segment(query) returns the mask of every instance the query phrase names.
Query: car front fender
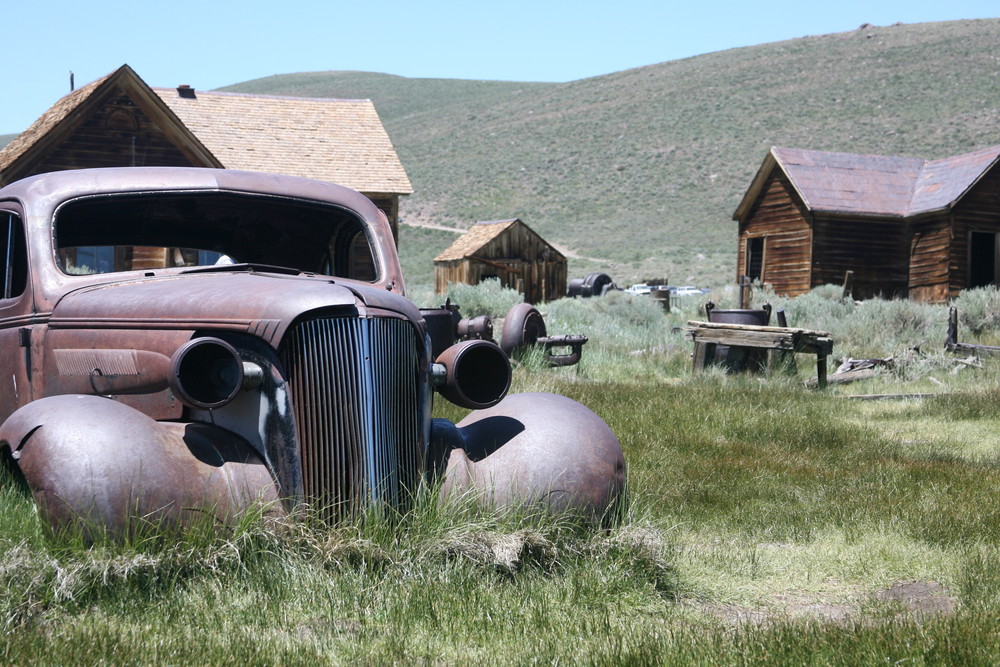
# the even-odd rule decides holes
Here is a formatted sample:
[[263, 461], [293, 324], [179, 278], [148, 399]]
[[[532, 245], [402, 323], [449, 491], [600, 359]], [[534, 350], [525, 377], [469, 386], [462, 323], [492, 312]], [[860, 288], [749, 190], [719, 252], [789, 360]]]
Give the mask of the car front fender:
[[159, 422], [130, 407], [110, 399], [87, 395], [61, 395], [37, 400], [18, 409], [0, 427], [0, 442], [9, 447], [35, 498], [42, 516], [57, 530], [82, 522], [84, 530], [121, 534], [141, 525], [184, 525], [198, 520], [229, 521], [258, 503], [264, 503], [267, 512], [281, 512], [278, 491], [272, 475], [251, 446], [234, 433], [209, 424]]
[[442, 493], [446, 495], [473, 493], [490, 506], [501, 507], [540, 505], [557, 514], [572, 514], [603, 522], [614, 521], [623, 509], [626, 475], [625, 461], [619, 441], [605, 422], [585, 406], [565, 396], [545, 393], [510, 394], [493, 408], [474, 411], [456, 425], [444, 420], [435, 420], [432, 441], [432, 461], [443, 474]]

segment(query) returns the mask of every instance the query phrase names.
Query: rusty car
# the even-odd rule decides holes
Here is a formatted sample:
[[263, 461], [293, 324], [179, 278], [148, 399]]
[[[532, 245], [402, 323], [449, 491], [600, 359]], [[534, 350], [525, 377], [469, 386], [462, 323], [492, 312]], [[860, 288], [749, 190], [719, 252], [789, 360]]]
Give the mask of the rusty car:
[[[423, 484], [492, 504], [539, 503], [554, 511], [604, 517], [622, 498], [626, 472], [621, 447], [610, 427], [581, 403], [554, 394], [510, 394], [511, 366], [507, 355], [490, 339], [437, 340], [419, 308], [408, 299], [392, 232], [384, 214], [361, 193], [330, 183], [280, 175], [199, 168], [141, 167], [72, 170], [32, 176], [0, 188], [0, 260], [3, 270], [0, 318], [0, 451], [33, 494], [41, 516], [56, 529], [81, 523], [118, 534], [138, 524], [182, 525], [196, 514], [224, 523], [257, 505], [286, 515], [311, 506], [336, 519], [375, 506], [403, 507]], [[457, 424], [431, 415], [435, 393], [472, 411]]]

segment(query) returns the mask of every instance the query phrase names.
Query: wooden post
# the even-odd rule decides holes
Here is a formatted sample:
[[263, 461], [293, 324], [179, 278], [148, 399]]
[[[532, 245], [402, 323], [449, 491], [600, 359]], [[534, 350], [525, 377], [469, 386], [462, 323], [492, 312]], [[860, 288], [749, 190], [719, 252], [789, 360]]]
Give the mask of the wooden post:
[[819, 389], [824, 389], [827, 385], [827, 355], [823, 352], [817, 352], [817, 385]]
[[692, 359], [692, 371], [696, 373], [704, 369], [705, 355], [705, 344], [696, 342], [694, 344], [694, 351]]
[[949, 311], [948, 330], [945, 344], [945, 348], [950, 350], [954, 348], [958, 342], [958, 315], [956, 306], [951, 306]]
[[747, 275], [741, 275], [739, 281], [740, 292], [739, 299], [739, 309], [749, 309], [752, 300], [751, 293], [751, 281]]
[[692, 367], [694, 372], [699, 372], [711, 365], [714, 361], [716, 347], [716, 343], [702, 343], [696, 342], [694, 351]]
[[845, 273], [842, 296], [842, 299], [845, 300], [852, 298], [853, 284], [853, 270], [847, 270]]
[[[777, 367], [784, 371], [794, 373], [797, 369], [794, 352], [790, 350], [768, 350], [768, 369], [772, 370]], [[777, 325], [782, 328], [788, 328], [786, 315], [784, 309], [780, 309], [775, 312]]]

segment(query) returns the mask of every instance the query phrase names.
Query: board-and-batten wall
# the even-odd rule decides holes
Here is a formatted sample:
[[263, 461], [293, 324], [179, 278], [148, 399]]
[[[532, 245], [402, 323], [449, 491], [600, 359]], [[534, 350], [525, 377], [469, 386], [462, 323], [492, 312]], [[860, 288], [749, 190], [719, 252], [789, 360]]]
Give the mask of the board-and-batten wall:
[[567, 261], [540, 237], [524, 225], [514, 224], [470, 255], [460, 259], [435, 261], [435, 291], [440, 294], [447, 292], [449, 283], [477, 284], [488, 278], [497, 278], [504, 287], [512, 288], [523, 294], [526, 302], [533, 303], [551, 301], [565, 296], [567, 283]]
[[810, 281], [812, 253], [812, 232], [807, 213], [793, 193], [791, 184], [777, 168], [769, 178], [746, 222], [740, 224], [737, 276], [747, 274], [747, 239], [764, 237], [762, 282], [768, 284], [779, 294], [794, 296], [808, 292], [811, 286]]

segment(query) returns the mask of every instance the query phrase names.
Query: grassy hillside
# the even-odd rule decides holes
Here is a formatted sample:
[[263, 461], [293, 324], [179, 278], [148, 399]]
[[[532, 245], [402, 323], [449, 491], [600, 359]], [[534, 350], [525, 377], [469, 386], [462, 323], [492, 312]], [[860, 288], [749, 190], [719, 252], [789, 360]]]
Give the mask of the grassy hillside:
[[[225, 90], [301, 96], [366, 97], [374, 100], [417, 192], [403, 203], [403, 221], [444, 223], [465, 227], [477, 220], [519, 216], [549, 239], [602, 263], [573, 262], [571, 275], [601, 267], [623, 283], [634, 277], [667, 274], [673, 282], [730, 283], [735, 273], [735, 223], [729, 219], [770, 145], [826, 150], [893, 154], [936, 158], [1000, 143], [1000, 66], [996, 54], [1000, 41], [1000, 19], [983, 20], [877, 27], [720, 52], [562, 84], [419, 79], [353, 72], [328, 72], [275, 76], [235, 85]], [[447, 245], [447, 237], [422, 235], [413, 244], [432, 239], [439, 245], [431, 249], [403, 248], [427, 257]], [[428, 281], [432, 267], [422, 264], [410, 281]]]

